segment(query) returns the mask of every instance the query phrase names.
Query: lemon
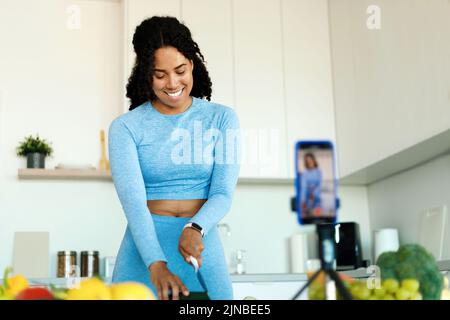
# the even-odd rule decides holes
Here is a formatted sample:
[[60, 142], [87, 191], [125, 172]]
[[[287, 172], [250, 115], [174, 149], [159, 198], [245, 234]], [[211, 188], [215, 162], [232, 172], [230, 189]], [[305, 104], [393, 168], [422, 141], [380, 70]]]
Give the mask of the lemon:
[[113, 300], [155, 300], [155, 296], [151, 290], [143, 284], [135, 282], [125, 282], [121, 283], [110, 285], [111, 296]]
[[11, 296], [15, 296], [18, 295], [21, 291], [29, 287], [29, 285], [28, 281], [25, 277], [20, 275], [15, 275], [17, 276], [9, 277], [7, 280], [7, 284], [6, 293]]
[[90, 278], [92, 279], [83, 280], [80, 284], [78, 288], [74, 288], [70, 289], [67, 293], [66, 300], [111, 300], [111, 294], [108, 287], [98, 278]]

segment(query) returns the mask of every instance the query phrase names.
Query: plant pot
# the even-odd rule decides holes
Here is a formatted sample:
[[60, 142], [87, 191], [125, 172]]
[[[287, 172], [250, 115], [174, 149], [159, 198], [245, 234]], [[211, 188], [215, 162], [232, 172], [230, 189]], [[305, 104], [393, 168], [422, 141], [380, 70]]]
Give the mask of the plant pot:
[[45, 168], [45, 155], [40, 153], [31, 153], [27, 154], [27, 168]]

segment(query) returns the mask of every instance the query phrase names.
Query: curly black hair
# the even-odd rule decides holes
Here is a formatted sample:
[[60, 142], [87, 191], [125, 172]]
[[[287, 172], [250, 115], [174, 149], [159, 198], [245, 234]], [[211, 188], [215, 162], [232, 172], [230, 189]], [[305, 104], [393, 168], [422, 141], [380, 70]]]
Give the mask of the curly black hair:
[[205, 65], [205, 60], [197, 44], [192, 38], [190, 30], [182, 23], [177, 18], [168, 16], [154, 16], [143, 21], [136, 28], [132, 41], [136, 57], [134, 66], [126, 87], [127, 91], [126, 95], [131, 101], [129, 111], [150, 100], [155, 100], [156, 96], [152, 88], [154, 69], [154, 54], [157, 49], [164, 47], [171, 46], [175, 48], [188, 59], [193, 61], [193, 87], [190, 95], [199, 98], [205, 98], [210, 101], [212, 90], [212, 83]]

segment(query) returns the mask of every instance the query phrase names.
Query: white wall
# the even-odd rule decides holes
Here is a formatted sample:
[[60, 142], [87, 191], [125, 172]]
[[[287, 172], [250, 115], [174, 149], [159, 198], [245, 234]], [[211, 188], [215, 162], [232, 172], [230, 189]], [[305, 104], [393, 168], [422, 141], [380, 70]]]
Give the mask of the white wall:
[[[47, 169], [61, 162], [92, 163], [96, 166], [100, 156], [100, 130], [108, 127], [110, 122], [120, 111], [120, 103], [123, 93], [121, 89], [122, 41], [122, 15], [119, 1], [4, 0], [0, 2], [0, 35], [1, 43], [0, 60], [1, 124], [0, 209], [0, 270], [11, 263], [13, 235], [14, 231], [50, 231], [51, 262], [56, 261], [55, 255], [57, 250], [75, 250], [98, 249], [104, 254], [113, 254], [118, 246], [124, 223], [111, 183], [66, 181], [17, 181], [17, 169], [25, 167], [25, 160], [15, 156], [15, 148], [25, 135], [37, 133], [53, 142], [54, 157], [47, 160]], [[80, 29], [69, 29], [66, 24], [76, 11], [66, 12], [70, 5], [78, 5], [80, 9]]]
[[[122, 111], [123, 94], [122, 9], [120, 1], [5, 0], [0, 3], [0, 36], [2, 49], [0, 55], [0, 270], [11, 264], [14, 231], [50, 231], [51, 275], [56, 275], [56, 252], [60, 250], [99, 250], [102, 257], [116, 254], [123, 234], [126, 222], [111, 182], [63, 180], [55, 181], [17, 179], [17, 169], [25, 167], [25, 160], [15, 156], [15, 148], [25, 135], [37, 133], [53, 142], [55, 153], [53, 158], [47, 159], [47, 168], [52, 168], [60, 162], [91, 163], [96, 165], [100, 157], [99, 131], [108, 127], [111, 120]], [[232, 228], [231, 239], [223, 238], [228, 253], [239, 248], [247, 250], [247, 273], [281, 273], [289, 271], [288, 239], [299, 227], [294, 215], [289, 208], [289, 199], [295, 193], [292, 185], [238, 185], [231, 213], [224, 219]], [[367, 195], [364, 188], [342, 187], [340, 191], [342, 203], [341, 221], [356, 221], [360, 223], [365, 248], [369, 248]], [[73, 3], [81, 8], [81, 30], [69, 30], [66, 26], [69, 15], [65, 10]]]
[[[447, 209], [450, 204], [450, 155], [447, 154], [415, 168], [373, 184], [368, 187], [370, 215], [370, 221], [372, 230], [389, 227], [399, 228], [400, 244], [411, 243], [416, 243], [419, 241], [420, 219], [421, 212], [427, 209], [447, 205]], [[450, 226], [448, 217], [445, 229], [443, 259], [450, 259]]]
[[[252, 273], [281, 273], [290, 272], [289, 237], [300, 231], [301, 227], [298, 223], [295, 214], [290, 211], [290, 197], [295, 194], [294, 186], [284, 185], [270, 185], [262, 186], [238, 185], [231, 211], [222, 221], [230, 225], [232, 234], [229, 238], [223, 237], [226, 251], [233, 271], [233, 259], [236, 250], [241, 249], [246, 250], [245, 259], [247, 263], [247, 272]], [[339, 187], [339, 196], [341, 200], [341, 207], [338, 218], [340, 222], [355, 221], [360, 225], [364, 258], [368, 259], [371, 255], [371, 247], [369, 215], [366, 187]]]

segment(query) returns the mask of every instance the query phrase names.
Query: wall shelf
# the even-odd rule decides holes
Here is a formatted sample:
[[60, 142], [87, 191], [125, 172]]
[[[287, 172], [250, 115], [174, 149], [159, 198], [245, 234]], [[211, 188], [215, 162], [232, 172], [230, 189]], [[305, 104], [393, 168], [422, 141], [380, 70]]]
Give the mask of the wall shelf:
[[31, 179], [35, 180], [42, 179], [40, 180], [49, 179], [76, 179], [85, 180], [89, 179], [96, 180], [111, 180], [111, 176], [110, 171], [103, 170], [87, 169], [18, 169], [18, 175], [19, 179]]
[[[105, 180], [110, 181], [112, 180], [110, 171], [90, 169], [18, 169], [18, 175], [19, 179], [32, 180], [44, 180], [48, 179], [53, 180]], [[256, 178], [240, 178], [237, 184], [244, 185], [294, 185], [294, 179], [284, 178]]]

